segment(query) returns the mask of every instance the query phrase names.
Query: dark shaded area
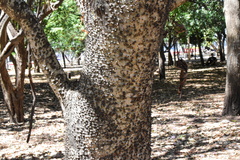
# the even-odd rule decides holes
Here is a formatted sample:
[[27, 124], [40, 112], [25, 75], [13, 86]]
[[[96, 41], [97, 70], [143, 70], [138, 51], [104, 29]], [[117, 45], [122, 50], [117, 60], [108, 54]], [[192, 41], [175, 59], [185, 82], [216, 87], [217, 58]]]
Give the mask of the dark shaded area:
[[[198, 97], [210, 94], [217, 93], [223, 93], [225, 90], [225, 85], [226, 73], [222, 71], [222, 68], [219, 68], [224, 66], [224, 64], [219, 64], [218, 66], [214, 67], [203, 67], [199, 64], [189, 64], [189, 69], [186, 83], [183, 89], [182, 97], [180, 98], [177, 93], [177, 91], [179, 84], [179, 79], [180, 69], [179, 71], [174, 67], [169, 67], [168, 72], [171, 75], [167, 75], [167, 79], [164, 81], [159, 81], [156, 76], [153, 85], [153, 103], [166, 103], [172, 101], [184, 101], [191, 100], [193, 96]], [[164, 98], [167, 97], [169, 98]]]
[[50, 156], [49, 157], [49, 153], [47, 152], [42, 154], [41, 157], [43, 158], [36, 157], [32, 155], [22, 155], [22, 157], [12, 158], [4, 158], [0, 160], [40, 160], [55, 159], [60, 159], [61, 157], [61, 160], [64, 156], [64, 154], [60, 151], [55, 154]]
[[[55, 111], [61, 111], [61, 108], [58, 100], [48, 83], [35, 83], [36, 91], [37, 103], [36, 107], [40, 107], [44, 109], [44, 112]], [[0, 129], [6, 129], [10, 131], [21, 131], [24, 129], [28, 128], [28, 125], [22, 124], [18, 124], [8, 123], [9, 121], [9, 116], [7, 111], [6, 106], [3, 99], [3, 94], [0, 88], [0, 119], [1, 117], [0, 125]], [[24, 97], [25, 95], [24, 103], [25, 119], [25, 123], [29, 121], [29, 114], [31, 109], [32, 97], [30, 86], [30, 84], [25, 84], [25, 90]]]

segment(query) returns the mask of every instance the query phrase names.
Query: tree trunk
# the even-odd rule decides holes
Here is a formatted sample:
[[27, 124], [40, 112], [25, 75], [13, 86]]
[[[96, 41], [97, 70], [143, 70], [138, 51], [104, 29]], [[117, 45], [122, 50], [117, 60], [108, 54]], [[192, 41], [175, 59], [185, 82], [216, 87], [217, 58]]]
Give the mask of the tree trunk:
[[221, 33], [217, 33], [218, 40], [219, 46], [219, 50], [220, 60], [221, 62], [225, 61], [224, 46], [224, 39], [225, 39], [223, 35]]
[[172, 45], [171, 44], [173, 41], [171, 37], [171, 34], [169, 34], [168, 47], [168, 66], [170, 66], [174, 64], [173, 62], [173, 58], [171, 53], [171, 49]]
[[40, 67], [36, 59], [33, 57], [34, 65], [34, 73], [40, 73]]
[[[66, 146], [66, 155], [67, 159], [73, 159], [77, 156], [83, 159], [150, 159], [151, 119], [151, 89], [154, 65], [154, 57], [157, 53], [159, 48], [159, 39], [160, 35], [159, 28], [163, 28], [164, 23], [160, 21], [159, 12], [160, 1], [157, 0], [151, 3], [146, 3], [141, 1], [133, 2], [120, 2], [104, 3], [98, 6], [89, 2], [80, 3], [81, 9], [85, 15], [85, 24], [89, 34], [86, 43], [86, 61], [83, 67], [83, 72], [79, 83], [82, 88], [80, 92], [70, 91], [65, 101], [66, 110], [64, 116], [67, 123]], [[112, 6], [123, 6], [118, 8]], [[94, 19], [90, 17], [99, 17]]]
[[204, 61], [202, 52], [200, 39], [199, 37], [198, 40], [197, 44], [199, 49], [199, 54], [202, 67], [203, 65], [204, 67]]
[[[13, 48], [13, 40], [15, 36], [17, 36], [18, 33], [8, 21], [3, 22], [4, 18], [3, 18], [2, 24], [0, 28], [1, 28], [1, 47], [2, 45], [1, 51], [1, 63], [0, 78], [2, 90], [4, 95], [4, 99], [7, 106], [10, 117], [10, 121], [16, 123], [25, 121], [24, 120], [23, 102], [24, 80], [25, 76], [26, 60], [26, 51], [24, 54], [24, 41], [20, 39], [18, 43], [22, 45], [22, 47], [17, 47], [16, 52], [16, 58], [17, 60], [15, 64], [14, 62], [15, 74], [16, 72], [15, 79], [15, 85], [13, 85], [10, 79], [10, 77], [6, 68], [5, 61], [8, 56], [12, 52]], [[5, 46], [10, 46], [12, 45], [6, 53], [5, 51], [7, 47]], [[8, 31], [7, 33], [7, 29], [8, 27]], [[10, 39], [9, 43], [8, 39]], [[7, 16], [4, 17], [7, 18]]]
[[176, 46], [176, 41], [173, 41], [173, 45], [174, 51], [173, 50], [174, 60], [174, 64], [176, 64], [177, 58], [176, 59], [177, 55], [177, 51], [178, 53]]
[[190, 37], [188, 37], [187, 47], [188, 51], [187, 49], [187, 56], [189, 61], [191, 60], [191, 56], [192, 52], [191, 54], [192, 50], [191, 47], [192, 49], [190, 42]]
[[22, 0], [16, 0], [8, 4], [8, 0], [2, 0], [0, 3], [0, 8], [5, 10], [10, 16], [19, 22], [31, 45], [31, 47], [42, 69], [49, 80], [51, 86], [62, 104], [66, 126], [66, 138], [65, 143], [66, 151], [66, 155], [65, 159], [123, 159], [150, 159], [151, 148], [151, 89], [153, 78], [154, 58], [157, 54], [160, 42], [160, 31], [162, 31], [171, 5], [177, 6], [177, 2], [182, 3], [182, 0], [173, 3], [156, 0], [150, 1], [93, 1], [80, 1], [79, 4], [85, 18], [85, 24], [89, 33], [85, 52], [86, 60], [80, 80], [71, 83], [67, 80], [66, 75], [57, 60], [53, 50], [47, 40], [37, 20]]
[[240, 5], [238, 0], [226, 0], [224, 4], [227, 33], [227, 57], [228, 55], [227, 62], [227, 75], [226, 80], [225, 97], [224, 104], [223, 115], [230, 115], [234, 116], [240, 114], [240, 82], [239, 84], [240, 78], [240, 9]]
[[164, 47], [163, 42], [160, 47], [160, 52], [158, 52], [158, 56], [159, 66], [159, 79], [162, 80], [166, 78], [165, 73], [165, 63], [166, 59], [164, 53], [164, 49], [163, 45]]
[[4, 95], [4, 99], [7, 105], [9, 114], [10, 116], [10, 121], [15, 123], [22, 122], [24, 121], [23, 104], [23, 97], [18, 97], [19, 93], [17, 91], [13, 86], [11, 81], [10, 80], [8, 73], [9, 72], [5, 69], [7, 68], [1, 68], [0, 72], [1, 74], [0, 79], [1, 77], [1, 82], [2, 90]]
[[65, 69], [66, 68], [66, 64], [65, 55], [63, 51], [61, 53], [63, 61], [63, 65]]

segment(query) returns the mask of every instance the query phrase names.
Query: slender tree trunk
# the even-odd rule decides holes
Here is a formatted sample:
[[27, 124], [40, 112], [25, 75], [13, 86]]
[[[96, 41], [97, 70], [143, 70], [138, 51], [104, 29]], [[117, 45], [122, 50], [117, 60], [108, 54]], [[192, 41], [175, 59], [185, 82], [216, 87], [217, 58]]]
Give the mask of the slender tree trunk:
[[171, 52], [171, 47], [172, 39], [170, 34], [169, 33], [168, 47], [168, 66], [170, 66], [174, 64], [173, 62], [173, 58]]
[[165, 73], [165, 63], [166, 59], [164, 53], [164, 49], [163, 45], [164, 47], [163, 42], [160, 47], [160, 52], [158, 52], [158, 56], [159, 66], [159, 79], [162, 80], [166, 78]]
[[171, 52], [170, 48], [168, 51], [168, 66], [172, 66], [174, 64]]
[[1, 82], [2, 90], [4, 95], [4, 99], [7, 105], [10, 117], [10, 121], [15, 123], [22, 122], [24, 121], [24, 117], [22, 101], [22, 97], [18, 97], [18, 92], [15, 90], [9, 77], [8, 70], [7, 72], [6, 68], [1, 68], [0, 72], [1, 74], [0, 79], [1, 77]]
[[224, 38], [222, 34], [220, 33], [218, 33], [218, 37], [219, 49], [220, 61], [222, 61], [220, 62], [225, 61], [224, 46]]
[[224, 58], [226, 61], [225, 54], [225, 47], [226, 35], [224, 30], [223, 36], [222, 45]]
[[[4, 95], [4, 99], [7, 105], [10, 117], [10, 121], [16, 123], [25, 121], [24, 120], [24, 111], [23, 107], [24, 95], [24, 87], [25, 71], [27, 63], [27, 53], [24, 47], [24, 41], [22, 40], [16, 48], [15, 50], [16, 54], [15, 73], [15, 85], [13, 85], [10, 79], [10, 75], [9, 75], [4, 63], [2, 66], [0, 71], [1, 77], [0, 82], [1, 80], [1, 85]], [[9, 24], [8, 26], [10, 31], [8, 34], [9, 39], [11, 39], [17, 35], [17, 31]]]
[[11, 54], [9, 57], [11, 62], [13, 63], [14, 67], [15, 74], [17, 75], [17, 63], [15, 57]]
[[33, 59], [34, 63], [34, 72], [36, 73], [40, 73], [40, 67], [36, 59], [33, 57], [34, 61]]
[[[9, 17], [2, 12], [1, 25], [0, 24], [1, 36], [1, 63], [0, 77], [1, 85], [4, 97], [4, 99], [8, 109], [10, 117], [10, 121], [15, 123], [22, 122], [24, 121], [23, 102], [23, 86], [24, 74], [23, 76], [20, 70], [21, 70], [21, 66], [17, 65], [17, 62], [15, 63], [14, 64], [16, 76], [15, 85], [13, 85], [10, 79], [10, 77], [6, 68], [5, 60], [12, 51], [12, 47], [9, 48], [9, 51], [5, 52], [5, 47], [8, 46], [12, 46], [7, 44], [10, 44], [7, 39], [13, 39], [17, 34], [18, 33], [12, 29], [11, 23], [7, 23], [9, 22]], [[18, 64], [22, 64], [22, 59], [18, 58], [19, 61]], [[7, 32], [7, 27], [9, 30], [8, 35]]]
[[240, 5], [239, 0], [225, 0], [224, 5], [227, 30], [227, 57], [228, 55], [227, 62], [227, 73], [226, 82], [225, 97], [224, 104], [223, 115], [230, 115], [234, 116], [240, 114], [240, 82], [239, 84], [240, 78]]
[[198, 43], [197, 44], [199, 49], [199, 53], [201, 64], [203, 67], [204, 65], [204, 61], [202, 52], [200, 39], [198, 37]]
[[191, 47], [192, 49], [190, 42], [190, 37], [188, 37], [187, 50], [188, 48], [187, 52], [187, 56], [189, 61], [191, 60]]
[[225, 32], [221, 34], [223, 35], [222, 41], [222, 45], [221, 43], [222, 49], [222, 56], [220, 60], [223, 61], [225, 61], [226, 60], [225, 55], [225, 44], [226, 36]]
[[61, 52], [63, 61], [64, 68], [66, 68], [66, 62], [64, 52]]
[[177, 59], [176, 58], [177, 50], [176, 46], [176, 42], [173, 42], [174, 53], [173, 51], [174, 55], [173, 53], [174, 57], [174, 64], [176, 64]]

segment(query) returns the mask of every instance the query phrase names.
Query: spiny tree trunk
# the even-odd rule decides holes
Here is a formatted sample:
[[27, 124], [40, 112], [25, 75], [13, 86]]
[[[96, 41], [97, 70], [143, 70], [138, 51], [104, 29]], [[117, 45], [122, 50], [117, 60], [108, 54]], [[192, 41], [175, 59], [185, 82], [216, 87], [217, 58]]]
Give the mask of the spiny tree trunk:
[[[74, 159], [76, 155], [82, 159], [118, 159], [150, 159], [151, 117], [151, 89], [153, 72], [154, 58], [158, 50], [160, 32], [158, 30], [164, 25], [160, 20], [158, 10], [163, 8], [159, 7], [161, 3], [157, 0], [152, 3], [146, 3], [141, 1], [133, 2], [117, 2], [97, 4], [94, 2], [85, 2], [80, 3], [81, 9], [85, 15], [85, 25], [89, 33], [86, 43], [86, 59], [81, 78], [79, 82], [83, 88], [80, 92], [71, 92], [64, 102], [66, 107], [65, 116], [67, 123], [67, 136], [66, 147], [68, 159]], [[74, 100], [75, 104], [70, 103], [70, 99]], [[81, 99], [80, 103], [77, 99]], [[92, 146], [98, 146], [97, 148]]]
[[240, 2], [237, 0], [226, 0], [224, 4], [225, 11], [225, 15], [227, 31], [227, 49], [227, 57], [228, 55], [227, 62], [227, 73], [226, 82], [225, 97], [224, 104], [223, 115], [230, 115], [234, 116], [240, 114], [240, 82], [239, 84], [240, 78]]
[[184, 1], [169, 1], [165, 2], [156, 0], [146, 2], [141, 0], [139, 1], [80, 1], [79, 4], [85, 17], [85, 24], [89, 33], [87, 41], [85, 57], [85, 64], [79, 81], [70, 83], [62, 69], [37, 20], [24, 1], [18, 0], [9, 4], [7, 0], [2, 0], [0, 3], [0, 8], [5, 10], [12, 18], [18, 21], [24, 30], [34, 52], [35, 56], [38, 60], [41, 67], [48, 79], [53, 90], [61, 101], [66, 123], [66, 138], [65, 142], [66, 150], [66, 159], [150, 159], [151, 115], [151, 89], [153, 73], [154, 58], [159, 48], [161, 31], [165, 23], [166, 17], [170, 9], [171, 9]]

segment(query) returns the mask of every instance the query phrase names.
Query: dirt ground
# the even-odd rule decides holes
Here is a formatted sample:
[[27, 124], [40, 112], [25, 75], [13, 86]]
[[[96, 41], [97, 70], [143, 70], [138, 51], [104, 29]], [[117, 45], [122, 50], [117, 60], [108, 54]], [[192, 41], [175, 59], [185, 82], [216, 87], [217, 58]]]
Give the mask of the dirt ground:
[[[190, 64], [189, 67], [188, 79], [183, 89], [183, 96], [180, 98], [177, 92], [180, 71], [174, 67], [167, 67], [167, 78], [163, 81], [159, 81], [156, 75], [153, 87], [153, 95], [152, 116], [153, 120], [152, 131], [152, 160], [162, 160], [166, 159], [171, 160], [189, 160], [193, 159], [200, 160], [240, 160], [240, 132], [239, 117], [222, 117], [221, 114], [223, 108], [223, 104], [225, 81], [225, 72], [226, 68], [220, 64], [214, 67], [203, 67], [195, 66]], [[0, 159], [5, 160], [9, 159], [14, 160], [19, 160], [23, 159], [28, 160], [63, 159], [64, 153], [64, 122], [62, 118], [62, 114], [61, 109], [57, 101], [48, 84], [44, 83], [39, 77], [35, 77], [37, 92], [37, 102], [31, 139], [29, 143], [26, 143], [29, 123], [27, 122], [19, 126], [14, 124], [8, 123], [8, 118], [7, 114], [1, 93], [0, 94]], [[31, 101], [30, 88], [28, 84], [26, 86], [26, 110], [30, 110], [29, 106]], [[29, 112], [26, 115], [26, 120], [28, 120]]]

